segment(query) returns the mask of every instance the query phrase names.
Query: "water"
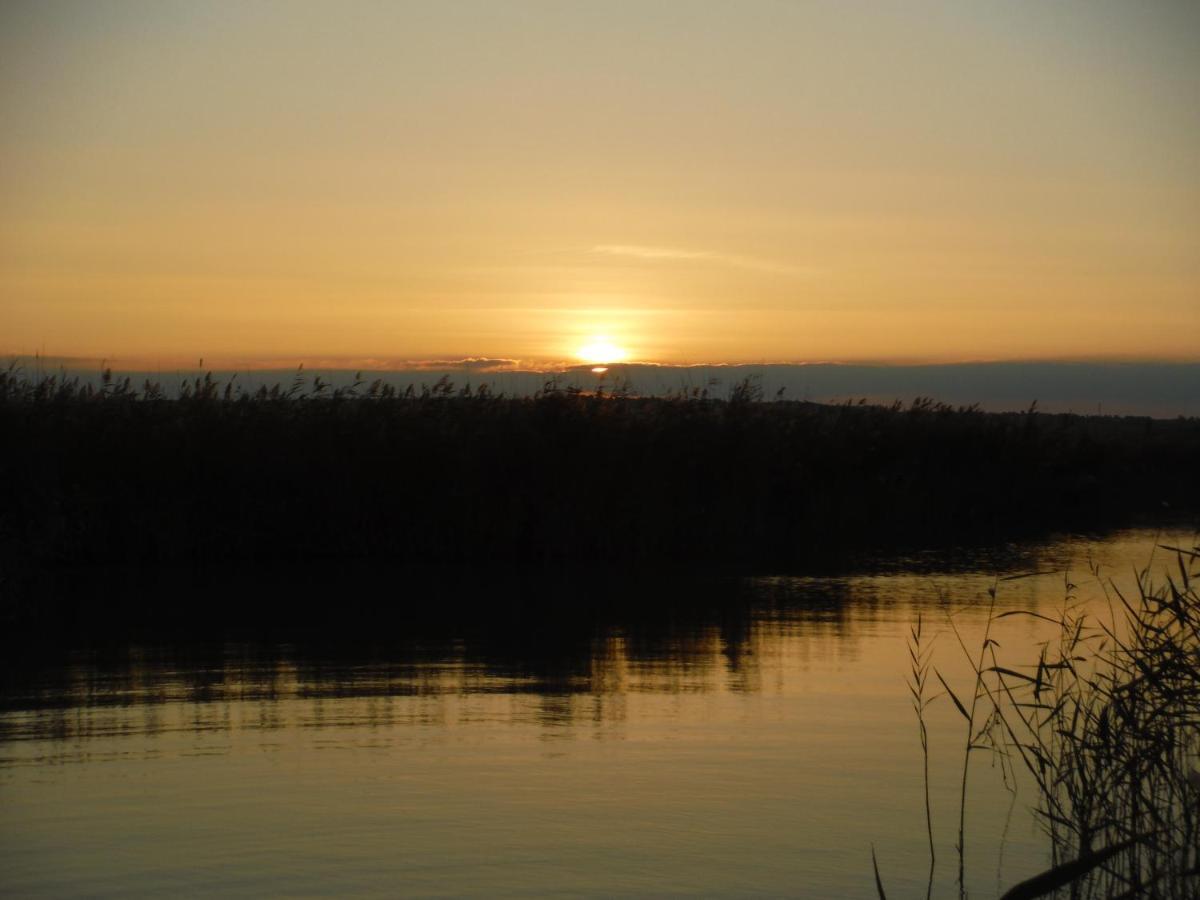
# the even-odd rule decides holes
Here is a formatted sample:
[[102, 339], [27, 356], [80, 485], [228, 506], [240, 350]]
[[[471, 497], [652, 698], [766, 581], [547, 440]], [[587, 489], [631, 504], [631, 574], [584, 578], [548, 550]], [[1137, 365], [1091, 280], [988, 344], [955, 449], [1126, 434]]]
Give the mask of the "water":
[[[906, 560], [858, 576], [629, 584], [631, 597], [655, 594], [655, 603], [631, 602], [577, 616], [531, 607], [510, 615], [389, 620], [365, 629], [285, 627], [168, 639], [71, 637], [68, 649], [25, 651], [6, 662], [0, 709], [0, 891], [18, 896], [267, 895], [557, 896], [780, 895], [874, 897], [871, 845], [893, 896], [922, 894], [928, 861], [918, 738], [905, 684], [908, 628], [918, 612], [938, 635], [935, 659], [953, 685], [967, 671], [946, 625], [948, 611], [976, 641], [997, 571], [1041, 571], [1046, 574], [998, 584], [1000, 607], [1049, 609], [1061, 605], [1068, 568], [1083, 598], [1102, 596], [1089, 564], [1127, 584], [1158, 542], [1191, 544], [1192, 534], [1131, 531], [1099, 540], [1076, 539], [988, 553]], [[1028, 812], [1029, 792], [1012, 797], [985, 754], [972, 761], [967, 840], [968, 884], [975, 896], [988, 896], [1045, 866], [1048, 851]], [[939, 862], [935, 896], [954, 895], [957, 794], [962, 765], [963, 721], [943, 697], [930, 709], [932, 790]], [[997, 632], [1009, 660], [1027, 654], [1041, 634], [1038, 621], [1014, 616]]]

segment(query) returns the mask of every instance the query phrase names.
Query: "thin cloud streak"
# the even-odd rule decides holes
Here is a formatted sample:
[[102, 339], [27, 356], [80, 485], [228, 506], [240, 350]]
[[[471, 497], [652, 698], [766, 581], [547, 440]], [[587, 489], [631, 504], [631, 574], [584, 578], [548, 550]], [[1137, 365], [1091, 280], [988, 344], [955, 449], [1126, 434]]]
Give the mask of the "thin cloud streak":
[[589, 252], [600, 255], [631, 258], [650, 262], [663, 261], [695, 261], [752, 271], [795, 276], [808, 276], [817, 273], [815, 268], [791, 265], [753, 257], [683, 249], [637, 245], [608, 244], [593, 246]]

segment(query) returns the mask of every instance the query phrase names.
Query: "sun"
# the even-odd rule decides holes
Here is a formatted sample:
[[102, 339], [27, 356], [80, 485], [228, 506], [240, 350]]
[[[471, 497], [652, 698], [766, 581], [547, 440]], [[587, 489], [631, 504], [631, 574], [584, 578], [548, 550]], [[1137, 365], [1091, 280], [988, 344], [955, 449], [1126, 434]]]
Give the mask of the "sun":
[[615, 344], [605, 336], [594, 336], [576, 351], [576, 355], [582, 362], [595, 365], [601, 365], [624, 361], [628, 356], [628, 352], [623, 348]]

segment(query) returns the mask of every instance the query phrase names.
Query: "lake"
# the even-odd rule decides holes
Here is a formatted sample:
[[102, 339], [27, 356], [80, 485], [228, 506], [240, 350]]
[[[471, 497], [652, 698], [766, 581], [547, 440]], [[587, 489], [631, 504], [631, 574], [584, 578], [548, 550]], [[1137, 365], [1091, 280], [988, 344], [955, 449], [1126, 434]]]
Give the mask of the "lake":
[[[488, 590], [454, 579], [426, 586], [423, 615], [343, 623], [344, 596], [329, 595], [328, 620], [103, 636], [86, 630], [24, 636], [4, 661], [0, 705], [0, 891], [19, 896], [263, 895], [554, 896], [762, 896], [874, 897], [871, 845], [892, 896], [923, 895], [928, 861], [919, 740], [906, 684], [908, 631], [919, 613], [935, 640], [934, 662], [952, 684], [970, 685], [947, 616], [977, 645], [994, 585], [998, 608], [1052, 611], [1063, 603], [1067, 572], [1078, 596], [1102, 609], [1105, 578], [1132, 589], [1135, 568], [1172, 562], [1156, 544], [1194, 545], [1192, 531], [1143, 530], [865, 563], [855, 573], [800, 577], [615, 579], [602, 589], [561, 577], [535, 603], [482, 616], [463, 612], [455, 592]], [[1035, 797], [1027, 790], [1011, 794], [986, 753], [972, 757], [966, 843], [968, 887], [974, 896], [989, 896], [1046, 866], [1049, 853], [1028, 809]], [[930, 709], [932, 802], [938, 855], [935, 896], [955, 896], [955, 842], [965, 724], [944, 696]], [[1026, 660], [1048, 632], [1035, 618], [1011, 617], [995, 631], [1006, 660]]]

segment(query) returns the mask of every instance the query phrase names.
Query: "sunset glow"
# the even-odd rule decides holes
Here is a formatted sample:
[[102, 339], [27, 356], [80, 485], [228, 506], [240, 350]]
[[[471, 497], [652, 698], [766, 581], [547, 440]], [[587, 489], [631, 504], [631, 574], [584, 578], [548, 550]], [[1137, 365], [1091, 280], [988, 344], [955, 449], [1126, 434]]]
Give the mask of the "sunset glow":
[[[203, 358], [219, 366], [280, 359], [415, 360], [491, 357], [557, 363], [590, 338], [573, 323], [638, 323], [637, 359], [669, 363], [1094, 358], [1195, 359], [1200, 352], [1200, 183], [1195, 176], [1200, 152], [1200, 4], [976, 4], [931, 0], [920, 5], [663, 2], [655, 4], [355, 4], [353, 14], [312, 0], [190, 5], [134, 0], [77, 5], [14, 1], [0, 11], [0, 107], [0, 353], [84, 356], [141, 364]], [[588, 348], [579, 357], [614, 362], [623, 354]]]
[[1025, 896], [1050, 884], [1084, 897], [1198, 896], [1200, 684], [1200, 166], [1200, 0], [252, 0], [0, 0], [0, 619], [9, 635], [0, 666], [0, 894], [19, 896], [676, 896], [951, 897]]
[[599, 366], [626, 360], [628, 356], [628, 352], [616, 345], [606, 337], [597, 337], [592, 339], [578, 350], [576, 355], [582, 362]]

